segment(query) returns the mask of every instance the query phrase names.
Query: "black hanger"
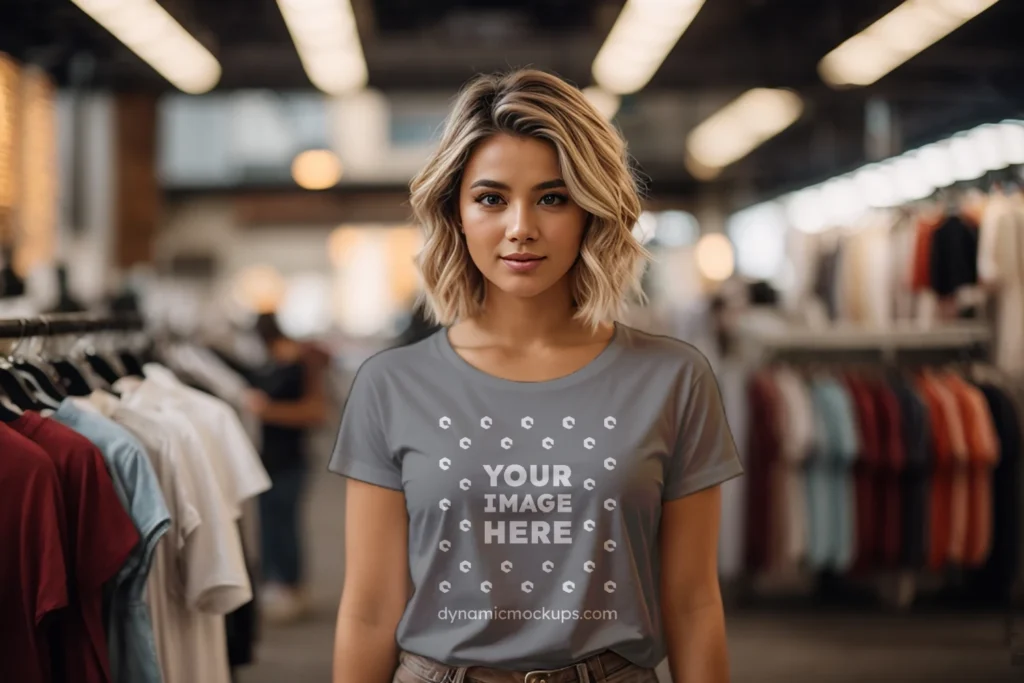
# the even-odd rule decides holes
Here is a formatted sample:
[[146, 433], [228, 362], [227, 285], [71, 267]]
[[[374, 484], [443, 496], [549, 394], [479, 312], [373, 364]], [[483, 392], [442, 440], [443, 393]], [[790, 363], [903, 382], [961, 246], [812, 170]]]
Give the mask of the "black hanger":
[[65, 391], [54, 383], [43, 369], [23, 359], [17, 359], [14, 364], [15, 369], [20, 372], [25, 379], [34, 381], [40, 392], [51, 399], [58, 402], [62, 401], [67, 395]]
[[[39, 402], [36, 398], [36, 388], [20, 374], [7, 359], [0, 359], [0, 388], [17, 407], [23, 410], [40, 410], [51, 406]], [[11, 354], [17, 350], [23, 336], [19, 336], [18, 342]], [[26, 326], [22, 319], [21, 323], [23, 331]]]
[[129, 350], [123, 350], [117, 355], [125, 369], [128, 376], [144, 378], [144, 373], [141, 361]]
[[11, 422], [19, 418], [24, 412], [16, 405], [0, 390], [0, 422]]
[[36, 400], [33, 389], [27, 385], [21, 377], [7, 363], [0, 364], [0, 388], [15, 405], [23, 410], [40, 410], [49, 406], [41, 404]]
[[67, 394], [55, 385], [46, 371], [24, 358], [14, 358], [14, 351], [11, 352], [13, 368], [30, 388], [35, 392], [37, 400], [47, 404], [56, 409]]
[[70, 361], [66, 359], [56, 360], [51, 363], [60, 377], [62, 385], [70, 396], [82, 397], [87, 396], [92, 393], [93, 389], [85, 378], [82, 372]]
[[88, 353], [85, 357], [91, 368], [106, 382], [111, 385], [118, 381], [121, 378], [107, 360], [97, 353]]

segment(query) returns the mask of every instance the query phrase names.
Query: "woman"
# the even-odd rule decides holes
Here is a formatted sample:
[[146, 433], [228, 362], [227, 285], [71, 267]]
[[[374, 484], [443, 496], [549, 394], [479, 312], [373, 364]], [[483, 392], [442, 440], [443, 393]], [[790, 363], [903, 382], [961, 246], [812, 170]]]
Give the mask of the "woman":
[[713, 374], [705, 358], [684, 342], [640, 332], [614, 321], [621, 303], [637, 289], [643, 250], [631, 233], [641, 209], [622, 140], [579, 91], [551, 75], [531, 70], [477, 78], [458, 97], [436, 152], [412, 185], [412, 205], [427, 237], [419, 262], [430, 311], [444, 328], [416, 344], [379, 353], [364, 363], [355, 377], [330, 467], [347, 478], [346, 572], [335, 643], [334, 683], [485, 681], [538, 683], [656, 681], [654, 668], [667, 654], [676, 683], [716, 683], [728, 680], [724, 619], [716, 566], [720, 483], [742, 473]]
[[317, 351], [284, 335], [272, 313], [258, 318], [256, 329], [268, 352], [268, 362], [251, 377], [255, 388], [250, 396], [249, 407], [262, 422], [262, 460], [272, 480], [272, 488], [260, 497], [261, 558], [263, 579], [266, 583], [260, 595], [262, 610], [271, 621], [290, 621], [302, 616], [307, 607], [303, 586], [301, 502], [304, 494], [308, 468], [307, 433], [324, 422], [327, 411], [324, 360]]

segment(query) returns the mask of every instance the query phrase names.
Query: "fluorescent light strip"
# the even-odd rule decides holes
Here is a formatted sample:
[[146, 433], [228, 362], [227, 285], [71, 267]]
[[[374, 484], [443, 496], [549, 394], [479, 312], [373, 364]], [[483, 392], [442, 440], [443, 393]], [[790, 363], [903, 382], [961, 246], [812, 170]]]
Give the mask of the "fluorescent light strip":
[[612, 120], [618, 111], [621, 101], [619, 96], [608, 92], [597, 86], [589, 86], [583, 89], [583, 93], [586, 98], [605, 119]]
[[786, 212], [790, 225], [801, 232], [816, 233], [834, 226], [850, 226], [871, 209], [892, 208], [929, 197], [937, 190], [951, 186], [958, 182], [978, 179], [986, 173], [1024, 164], [1024, 121], [1008, 120], [1000, 123], [983, 125], [881, 162], [869, 164], [855, 171], [742, 211], [767, 211], [769, 207], [779, 207]]
[[691, 172], [700, 179], [710, 179], [718, 175], [722, 169], [744, 157], [766, 141], [777, 135], [797, 121], [803, 112], [803, 103], [799, 95], [787, 90], [777, 89], [757, 88], [748, 91], [718, 111], [695, 128], [687, 138], [687, 164]]
[[818, 68], [823, 81], [834, 87], [853, 87], [870, 85], [954, 31], [995, 4], [999, 0], [908, 0], [858, 34], [845, 41], [822, 59]]
[[327, 94], [338, 95], [353, 93], [365, 87], [368, 81], [368, 72], [350, 0], [278, 0], [279, 7], [306, 73], [313, 85]]
[[189, 94], [200, 94], [212, 90], [220, 80], [222, 69], [216, 58], [163, 9], [155, 0], [70, 0], [176, 87]]
[[648, 83], [701, 8], [706, 0], [628, 0], [596, 57], [592, 69], [595, 82], [608, 92], [619, 95], [631, 94], [640, 90]]

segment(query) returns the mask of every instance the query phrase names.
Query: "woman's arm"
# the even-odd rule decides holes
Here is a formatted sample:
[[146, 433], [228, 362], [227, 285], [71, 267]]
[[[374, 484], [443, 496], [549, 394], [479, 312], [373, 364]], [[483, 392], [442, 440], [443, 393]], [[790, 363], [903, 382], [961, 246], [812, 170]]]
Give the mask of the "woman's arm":
[[729, 683], [729, 671], [724, 614], [718, 577], [717, 558], [721, 497], [720, 486], [716, 486], [664, 504], [660, 532], [661, 568], [661, 607], [665, 628], [670, 668], [674, 683]]
[[353, 479], [347, 479], [345, 573], [337, 621], [334, 650], [333, 683], [391, 683], [398, 661], [398, 648], [396, 642], [396, 630], [410, 595], [407, 540], [408, 536], [408, 521], [404, 497], [401, 492], [369, 484]]

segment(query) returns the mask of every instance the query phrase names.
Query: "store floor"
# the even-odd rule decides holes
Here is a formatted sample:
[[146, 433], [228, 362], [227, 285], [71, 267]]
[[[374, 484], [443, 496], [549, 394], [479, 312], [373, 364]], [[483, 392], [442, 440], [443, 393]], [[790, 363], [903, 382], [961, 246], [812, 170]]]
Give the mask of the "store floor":
[[[728, 622], [734, 683], [862, 683], [866, 682], [1021, 683], [1024, 679], [1024, 662], [1013, 668], [1009, 652], [1004, 643], [1004, 623], [999, 616], [988, 617], [851, 615], [761, 614], [729, 612]], [[331, 654], [335, 614], [341, 587], [343, 562], [344, 482], [321, 468], [314, 481], [306, 511], [309, 545], [307, 552], [315, 614], [307, 622], [285, 628], [264, 628], [256, 664], [239, 671], [238, 683], [330, 683]], [[663, 682], [669, 680], [663, 664]]]

